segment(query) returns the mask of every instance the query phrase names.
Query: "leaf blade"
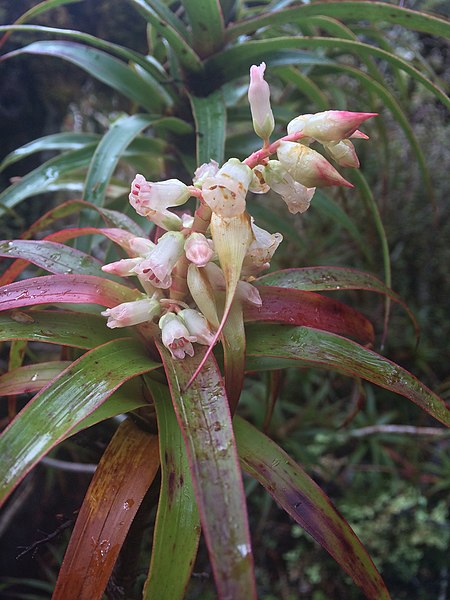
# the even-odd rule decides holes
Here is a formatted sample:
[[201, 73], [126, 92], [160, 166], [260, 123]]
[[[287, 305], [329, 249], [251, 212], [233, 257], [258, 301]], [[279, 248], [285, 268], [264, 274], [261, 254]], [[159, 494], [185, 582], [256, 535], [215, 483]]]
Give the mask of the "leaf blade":
[[0, 441], [3, 457], [0, 469], [0, 500], [4, 501], [15, 487], [38, 461], [55, 445], [61, 440], [83, 419], [91, 413], [107, 399], [121, 384], [135, 376], [158, 367], [157, 363], [152, 362], [144, 351], [141, 345], [128, 338], [124, 338], [107, 343], [88, 352], [76, 361], [48, 386], [35, 396], [17, 416], [2, 434]]

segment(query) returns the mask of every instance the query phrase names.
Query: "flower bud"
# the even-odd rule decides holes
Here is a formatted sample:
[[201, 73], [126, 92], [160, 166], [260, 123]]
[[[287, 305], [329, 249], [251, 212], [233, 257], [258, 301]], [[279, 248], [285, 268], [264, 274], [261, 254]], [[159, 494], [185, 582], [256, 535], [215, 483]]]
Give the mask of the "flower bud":
[[242, 163], [236, 158], [231, 158], [222, 166], [214, 177], [208, 177], [203, 181], [202, 188], [202, 195], [205, 202], [211, 209], [215, 213], [223, 217], [233, 217], [242, 214], [245, 210], [246, 204], [245, 202], [247, 191], [253, 176], [252, 170], [246, 165]]
[[196, 338], [196, 342], [205, 345], [210, 345], [214, 338], [214, 336], [209, 327], [206, 319], [199, 311], [192, 309], [185, 309], [180, 311], [177, 316], [184, 322], [190, 334]]
[[302, 144], [294, 142], [281, 142], [277, 151], [278, 158], [281, 164], [296, 181], [308, 188], [317, 187], [337, 186], [354, 187], [351, 183], [345, 180], [333, 166], [320, 154], [314, 150]]
[[194, 232], [186, 240], [184, 248], [187, 259], [199, 267], [204, 267], [212, 258], [214, 254], [212, 241], [207, 239], [203, 234]]
[[145, 256], [155, 248], [156, 244], [146, 238], [142, 237], [137, 237], [137, 236], [129, 240], [129, 247], [130, 251], [134, 253], [137, 256]]
[[130, 326], [149, 321], [159, 314], [160, 310], [160, 302], [154, 299], [146, 298], [144, 299], [120, 304], [113, 308], [109, 308], [101, 313], [103, 316], [108, 317], [107, 326], [110, 328], [114, 328]]
[[280, 162], [275, 160], [270, 160], [265, 168], [265, 178], [271, 189], [282, 197], [283, 201], [287, 204], [289, 212], [293, 214], [302, 213], [306, 211], [310, 206], [311, 200], [314, 195], [316, 188], [314, 187], [309, 188], [294, 180], [292, 176], [282, 167]]
[[136, 274], [133, 270], [142, 260], [139, 256], [138, 258], [124, 259], [102, 266], [102, 271], [119, 276], [124, 277], [131, 276]]
[[250, 67], [250, 83], [248, 91], [248, 96], [252, 117], [254, 129], [257, 135], [265, 141], [268, 140], [274, 128], [274, 119], [270, 103], [270, 87], [264, 79], [264, 74], [266, 67], [264, 62], [258, 66], [254, 65]]
[[166, 313], [159, 321], [159, 326], [162, 331], [162, 342], [169, 350], [173, 359], [174, 358], [183, 359], [187, 353], [191, 358], [194, 354], [194, 350], [191, 342], [194, 342], [198, 339], [194, 336], [190, 335], [189, 331], [181, 319], [173, 313]]
[[337, 142], [323, 143], [325, 149], [332, 158], [342, 167], [348, 167], [359, 168], [360, 164], [354, 146], [350, 140], [346, 139]]
[[331, 110], [314, 114], [301, 115], [292, 120], [288, 125], [287, 130], [288, 134], [301, 133], [305, 136], [313, 138], [322, 143], [326, 142], [339, 141], [349, 137], [356, 131], [362, 122], [377, 115], [377, 113], [369, 113]]
[[147, 280], [153, 285], [159, 288], [166, 289], [170, 288], [172, 281], [171, 273], [175, 265], [184, 252], [184, 237], [182, 233], [170, 231], [159, 238], [158, 243], [145, 259], [142, 260], [132, 271]]

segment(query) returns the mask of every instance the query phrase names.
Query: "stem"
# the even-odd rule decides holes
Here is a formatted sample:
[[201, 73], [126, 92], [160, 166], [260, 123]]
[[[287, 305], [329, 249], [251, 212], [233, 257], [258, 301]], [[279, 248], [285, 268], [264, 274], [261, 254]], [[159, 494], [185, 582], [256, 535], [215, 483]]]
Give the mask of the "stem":
[[259, 164], [263, 164], [266, 159], [277, 151], [278, 147], [282, 141], [297, 141], [302, 138], [305, 137], [303, 133], [297, 132], [283, 137], [268, 145], [264, 145], [261, 149], [253, 153], [247, 158], [242, 162], [251, 168], [253, 168]]

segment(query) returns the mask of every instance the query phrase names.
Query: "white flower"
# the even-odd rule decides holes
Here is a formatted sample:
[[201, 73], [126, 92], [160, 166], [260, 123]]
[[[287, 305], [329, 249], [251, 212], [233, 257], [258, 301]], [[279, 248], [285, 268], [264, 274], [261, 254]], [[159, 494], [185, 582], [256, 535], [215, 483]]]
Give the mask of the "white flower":
[[219, 164], [214, 160], [212, 160], [208, 163], [204, 163], [198, 167], [194, 173], [193, 184], [198, 187], [201, 187], [203, 183], [206, 178], [215, 176], [219, 170]]
[[270, 160], [265, 168], [264, 175], [267, 182], [272, 190], [281, 196], [283, 200], [287, 205], [289, 210], [292, 214], [303, 213], [309, 208], [311, 200], [317, 188], [313, 187], [309, 188], [294, 180], [294, 178], [284, 169], [279, 161]]
[[207, 320], [199, 311], [192, 309], [184, 309], [179, 312], [177, 316], [182, 319], [191, 335], [196, 337], [196, 342], [205, 345], [210, 345], [214, 339], [214, 335], [209, 328]]
[[206, 178], [202, 184], [202, 194], [204, 202], [210, 207], [212, 211], [222, 217], [233, 217], [243, 213], [246, 206], [245, 200], [248, 189], [253, 177], [252, 170], [246, 165], [242, 163], [236, 158], [231, 158], [221, 167], [215, 176]]
[[274, 253], [284, 237], [279, 233], [271, 234], [267, 231], [255, 225], [252, 217], [251, 227], [255, 238], [250, 245], [245, 256], [242, 269], [242, 275], [246, 276], [250, 275], [254, 275], [265, 269], [270, 268], [270, 261]]
[[174, 179], [158, 182], [149, 182], [141, 175], [138, 173], [132, 183], [129, 199], [130, 203], [139, 215], [144, 216], [159, 226], [165, 229], [171, 229], [178, 230], [182, 227], [181, 219], [166, 209], [169, 207], [180, 206], [186, 202], [191, 195], [187, 186], [179, 180]]
[[184, 238], [183, 234], [179, 232], [169, 231], [161, 237], [156, 245], [147, 256], [134, 267], [133, 272], [150, 282], [153, 286], [164, 289], [170, 288], [172, 281], [171, 273], [175, 265], [184, 252]]
[[192, 357], [194, 354], [194, 350], [191, 342], [195, 342], [197, 340], [196, 336], [191, 336], [186, 326], [180, 318], [173, 313], [166, 313], [159, 321], [159, 326], [162, 331], [162, 341], [164, 346], [168, 348], [173, 358], [183, 359], [186, 354]]
[[250, 67], [250, 83], [248, 91], [248, 98], [252, 115], [253, 125], [256, 134], [265, 141], [268, 140], [274, 128], [274, 119], [270, 103], [270, 87], [264, 79], [264, 74], [266, 67], [264, 62], [258, 66], [254, 65]]
[[253, 175], [251, 183], [249, 187], [249, 191], [256, 194], [260, 194], [267, 193], [270, 188], [265, 180], [264, 173], [264, 169], [265, 169], [264, 165], [259, 164], [252, 169]]
[[152, 320], [160, 311], [160, 305], [158, 300], [147, 298], [144, 299], [120, 304], [115, 307], [107, 309], [101, 313], [103, 316], [108, 317], [107, 326], [110, 328], [124, 327], [134, 325]]

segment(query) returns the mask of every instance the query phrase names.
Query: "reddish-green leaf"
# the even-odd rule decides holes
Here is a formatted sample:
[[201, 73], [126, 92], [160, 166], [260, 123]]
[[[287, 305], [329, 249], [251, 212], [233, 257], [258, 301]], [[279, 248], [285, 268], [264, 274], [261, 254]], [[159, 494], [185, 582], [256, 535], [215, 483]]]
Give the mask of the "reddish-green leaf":
[[100, 461], [86, 495], [75, 525], [58, 578], [53, 596], [53, 600], [66, 600], [73, 597], [79, 600], [101, 600], [113, 568], [130, 526], [147, 491], [157, 472], [159, 465], [158, 437], [142, 430], [129, 419], [119, 427]]
[[158, 368], [158, 364], [151, 361], [140, 344], [130, 339], [120, 339], [105, 344], [85, 354], [62, 373], [30, 401], [3, 433], [0, 439], [0, 452], [2, 456], [0, 467], [0, 500], [4, 501], [14, 488], [41, 458], [78, 424], [99, 406], [124, 382], [137, 375]]
[[269, 438], [239, 417], [235, 417], [233, 424], [242, 468], [260, 482], [282, 508], [314, 538], [322, 547], [328, 551], [364, 592], [367, 598], [373, 600], [388, 600], [390, 596], [377, 570], [364, 547], [343, 517], [337, 511], [323, 491], [292, 458]]
[[360, 377], [408, 398], [445, 425], [450, 426], [450, 413], [443, 400], [418, 380], [411, 373], [380, 355], [352, 341], [334, 334], [307, 327], [281, 327], [262, 325], [249, 329], [247, 339], [247, 355], [255, 357], [270, 357], [292, 361], [300, 360], [302, 366], [321, 366], [354, 377]]
[[372, 323], [358, 311], [342, 303], [312, 292], [306, 292], [301, 290], [278, 287], [260, 286], [259, 291], [263, 302], [261, 308], [251, 304], [245, 308], [245, 321], [264, 321], [279, 322], [294, 325], [303, 325], [344, 335], [354, 338], [364, 344], [374, 343], [374, 333]]
[[266, 285], [306, 291], [360, 290], [365, 290], [383, 294], [399, 304], [406, 310], [413, 323], [417, 334], [419, 328], [416, 318], [408, 306], [397, 293], [376, 277], [368, 273], [354, 269], [331, 266], [319, 266], [315, 267], [294, 268], [277, 271], [261, 277], [254, 281], [255, 285]]
[[0, 376], [0, 396], [4, 396], [20, 394], [26, 394], [38, 391], [46, 385], [72, 363], [69, 361], [53, 361], [49, 362], [41, 363], [16, 368]]
[[82, 273], [88, 275], [102, 276], [101, 264], [98, 260], [83, 252], [59, 243], [43, 240], [16, 240], [6, 241], [0, 241], [0, 256], [14, 258], [20, 258], [30, 262], [50, 272], [62, 274], [75, 273]]
[[201, 530], [199, 516], [183, 438], [172, 405], [168, 387], [146, 377], [155, 405], [157, 414], [161, 462], [161, 488], [154, 530], [151, 560], [148, 576], [143, 593], [143, 600], [182, 600], [194, 565]]
[[195, 356], [176, 361], [171, 359], [167, 350], [162, 345], [158, 345], [169, 382], [174, 408], [185, 439], [190, 467], [202, 526], [208, 548], [219, 597], [225, 599], [237, 598], [256, 599], [256, 592], [253, 571], [253, 557], [250, 542], [245, 498], [227, 398], [220, 372], [213, 358], [209, 357], [189, 389], [184, 391], [191, 376], [201, 363], [205, 350], [197, 346]]
[[0, 288], [0, 311], [41, 304], [58, 303], [93, 303], [108, 307], [113, 307], [123, 302], [137, 300], [141, 295], [138, 290], [132, 289], [106, 279], [94, 276], [74, 275], [50, 275], [30, 279], [9, 284]]

